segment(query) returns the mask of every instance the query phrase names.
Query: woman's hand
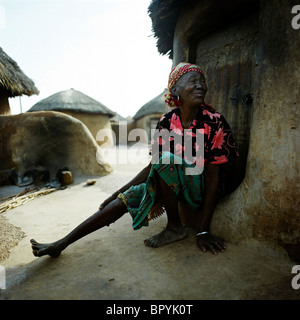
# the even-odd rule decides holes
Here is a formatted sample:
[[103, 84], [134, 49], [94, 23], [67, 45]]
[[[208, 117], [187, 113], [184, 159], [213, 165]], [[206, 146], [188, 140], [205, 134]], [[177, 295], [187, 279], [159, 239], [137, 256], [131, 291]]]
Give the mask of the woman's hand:
[[206, 252], [207, 250], [211, 251], [214, 255], [218, 255], [217, 251], [224, 252], [224, 250], [227, 248], [224, 246], [224, 242], [223, 239], [214, 236], [208, 233], [204, 234], [197, 235], [197, 243], [200, 248], [203, 252]]
[[118, 191], [114, 193], [109, 197], [102, 203], [100, 204], [99, 209], [101, 210], [112, 201], [116, 199], [119, 193], [119, 191]]

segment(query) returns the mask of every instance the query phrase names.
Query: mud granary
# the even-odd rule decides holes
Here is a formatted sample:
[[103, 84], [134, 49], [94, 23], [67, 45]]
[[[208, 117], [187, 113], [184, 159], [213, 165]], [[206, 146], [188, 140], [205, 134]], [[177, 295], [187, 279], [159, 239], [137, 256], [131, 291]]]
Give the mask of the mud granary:
[[[68, 167], [76, 176], [86, 174], [104, 175], [112, 171], [110, 165], [103, 162], [98, 146], [94, 138], [96, 129], [93, 120], [98, 120], [102, 126], [111, 128], [108, 118], [114, 113], [98, 102], [75, 90], [69, 90], [51, 99], [44, 99], [41, 107], [42, 111], [21, 113], [17, 115], [11, 115], [8, 98], [17, 96], [39, 94], [34, 82], [25, 75], [15, 61], [11, 58], [0, 47], [0, 185], [11, 184], [13, 171], [21, 180], [27, 174], [39, 171], [39, 175], [45, 172], [49, 173], [50, 179], [55, 178], [56, 173], [63, 168]], [[65, 113], [54, 111], [63, 109]], [[84, 124], [85, 120], [89, 128]]]
[[300, 39], [300, 30], [294, 29], [291, 23], [293, 17], [292, 8], [297, 5], [296, 1], [279, 0], [255, 0], [229, 1], [191, 0], [182, 1], [174, 0], [153, 0], [148, 8], [159, 53], [169, 56], [173, 61], [173, 66], [182, 61], [195, 63], [201, 66], [207, 77], [208, 91], [206, 102], [212, 105], [225, 116], [232, 128], [234, 136], [239, 148], [240, 159], [232, 165], [231, 185], [233, 192], [218, 204], [212, 223], [212, 231], [230, 241], [260, 250], [273, 256], [288, 256], [294, 261], [300, 261], [299, 158], [300, 57], [299, 53]]

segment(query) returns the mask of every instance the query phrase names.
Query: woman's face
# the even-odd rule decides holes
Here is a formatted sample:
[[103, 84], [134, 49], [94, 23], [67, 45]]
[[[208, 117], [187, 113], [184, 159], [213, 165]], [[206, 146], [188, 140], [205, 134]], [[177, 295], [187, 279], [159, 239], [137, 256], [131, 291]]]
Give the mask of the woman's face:
[[172, 93], [176, 95], [176, 96], [180, 95], [180, 100], [184, 106], [197, 106], [201, 105], [204, 101], [205, 96], [207, 91], [207, 87], [206, 82], [204, 75], [196, 71], [192, 71], [185, 74], [179, 79], [172, 89]]

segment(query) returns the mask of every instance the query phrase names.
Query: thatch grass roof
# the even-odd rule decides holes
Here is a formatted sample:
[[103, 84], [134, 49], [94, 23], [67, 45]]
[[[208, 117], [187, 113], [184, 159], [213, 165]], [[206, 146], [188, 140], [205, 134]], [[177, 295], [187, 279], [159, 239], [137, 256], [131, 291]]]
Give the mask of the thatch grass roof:
[[177, 0], [152, 0], [148, 8], [148, 14], [152, 21], [152, 30], [157, 41], [156, 47], [157, 45], [158, 52], [164, 55], [168, 55], [172, 60], [173, 54], [173, 42], [175, 26], [180, 12], [181, 5], [187, 4], [188, 0], [183, 1]]
[[8, 97], [20, 96], [24, 94], [28, 96], [35, 94], [39, 94], [39, 90], [35, 86], [34, 82], [26, 76], [20, 68], [15, 61], [6, 54], [0, 46], [0, 86], [4, 88], [8, 93]]
[[28, 110], [28, 112], [39, 111], [62, 111], [60, 112], [69, 111], [83, 113], [100, 114], [104, 114], [110, 117], [114, 116], [116, 112], [114, 112], [105, 106], [101, 103], [90, 97], [72, 88], [72, 89], [67, 90], [56, 93], [36, 103], [33, 107]]
[[137, 120], [147, 115], [152, 114], [165, 114], [167, 110], [167, 108], [165, 102], [165, 94], [166, 94], [168, 90], [166, 88], [161, 94], [157, 96], [153, 99], [141, 107], [132, 119]]
[[128, 121], [128, 119], [124, 118], [124, 117], [117, 113], [111, 118], [110, 117], [110, 121], [114, 123], [116, 123], [120, 121]]
[[173, 56], [173, 43], [176, 24], [180, 14], [187, 8], [190, 10], [201, 7], [201, 15], [198, 15], [197, 19], [190, 25], [191, 21], [187, 21], [186, 40], [194, 40], [204, 36], [222, 27], [235, 19], [243, 17], [243, 15], [248, 15], [253, 9], [257, 10], [260, 2], [257, 0], [230, 0], [224, 1], [184, 0], [152, 0], [148, 8], [148, 13], [152, 21], [152, 29], [154, 36], [157, 40], [156, 45], [159, 53], [163, 55], [168, 55], [172, 60]]

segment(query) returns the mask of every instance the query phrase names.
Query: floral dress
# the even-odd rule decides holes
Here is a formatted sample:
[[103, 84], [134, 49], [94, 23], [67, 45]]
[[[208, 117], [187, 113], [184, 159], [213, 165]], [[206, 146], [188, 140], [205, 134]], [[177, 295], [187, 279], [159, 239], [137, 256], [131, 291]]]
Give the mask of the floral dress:
[[[201, 147], [197, 142], [195, 138], [197, 134], [204, 134], [204, 165], [210, 164], [221, 164], [226, 163], [232, 158], [238, 156], [237, 148], [232, 135], [231, 129], [224, 116], [217, 112], [211, 107], [203, 104], [199, 109], [195, 119], [192, 122], [187, 130], [183, 129], [180, 116], [180, 108], [176, 108], [166, 114], [159, 120], [153, 137], [151, 150], [156, 147], [164, 151], [168, 151], [176, 155], [185, 159], [184, 153], [186, 143], [192, 144], [193, 152], [194, 161], [198, 160], [195, 157]], [[175, 137], [177, 136], [184, 138], [182, 143], [173, 143], [182, 140]], [[166, 138], [162, 135], [158, 134], [164, 130]], [[167, 135], [171, 131], [174, 135]], [[183, 134], [185, 130], [187, 134]], [[169, 147], [167, 150], [165, 146]]]
[[184, 201], [188, 205], [191, 210], [197, 209], [203, 200], [205, 168], [210, 164], [224, 164], [238, 156], [237, 148], [232, 135], [231, 128], [223, 116], [208, 105], [203, 104], [199, 109], [195, 118], [186, 130], [182, 126], [180, 115], [180, 108], [176, 108], [165, 114], [158, 122], [154, 132], [150, 152], [152, 159], [152, 165], [147, 181], [137, 186], [133, 186], [119, 196], [127, 206], [127, 208], [133, 219], [133, 229], [138, 229], [144, 226], [148, 225], [149, 220], [155, 218], [164, 212], [164, 204], [156, 189], [157, 183], [157, 174], [161, 177], [175, 193], [180, 201]]

